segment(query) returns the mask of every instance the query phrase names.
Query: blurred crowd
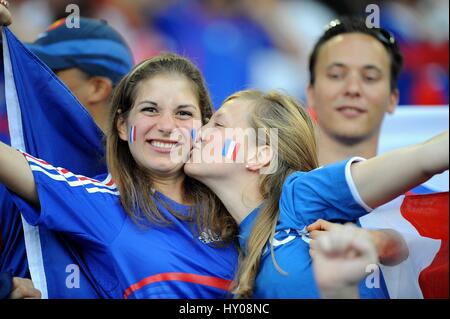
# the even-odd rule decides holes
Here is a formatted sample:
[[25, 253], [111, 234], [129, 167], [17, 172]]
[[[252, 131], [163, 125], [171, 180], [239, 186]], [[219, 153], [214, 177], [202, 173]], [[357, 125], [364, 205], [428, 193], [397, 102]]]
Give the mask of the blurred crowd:
[[14, 22], [11, 28], [22, 41], [31, 42], [56, 19], [69, 16], [65, 9], [68, 4], [78, 4], [82, 16], [95, 17], [105, 19], [122, 34], [131, 46], [136, 62], [162, 51], [173, 51], [186, 56], [198, 64], [204, 74], [216, 108], [229, 93], [248, 87], [266, 89], [271, 88], [280, 89], [303, 100], [308, 79], [307, 60], [313, 45], [329, 21], [341, 15], [364, 14], [368, 3], [377, 3], [380, 8], [381, 25], [392, 31], [399, 42], [405, 58], [405, 68], [400, 80], [401, 105], [423, 105], [428, 106], [448, 104], [448, 76], [449, 2], [445, 0], [397, 0], [393, 1], [353, 0], [129, 0], [14, 0], [11, 7]]

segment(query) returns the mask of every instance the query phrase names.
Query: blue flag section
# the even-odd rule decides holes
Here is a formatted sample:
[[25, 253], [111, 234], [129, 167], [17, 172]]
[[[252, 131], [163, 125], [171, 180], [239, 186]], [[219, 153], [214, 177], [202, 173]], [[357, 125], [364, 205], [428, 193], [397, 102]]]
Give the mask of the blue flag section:
[[[91, 177], [106, 173], [106, 167], [104, 161], [104, 148], [102, 144], [102, 133], [89, 114], [54, 73], [20, 43], [7, 27], [3, 27], [3, 60], [9, 132], [12, 146], [44, 159], [52, 164], [86, 176]], [[105, 297], [96, 286], [95, 279], [87, 271], [76, 245], [58, 234], [42, 227], [32, 227], [20, 218], [19, 212], [1, 185], [0, 190], [0, 223], [1, 233], [8, 233], [8, 238], [14, 238], [18, 240], [3, 242], [0, 251], [2, 259], [5, 251], [15, 252], [15, 261], [3, 261], [2, 270], [8, 270], [8, 266], [26, 268], [26, 259], [20, 245], [25, 246], [31, 276], [35, 285], [42, 293], [43, 298], [94, 298]], [[16, 238], [21, 235], [23, 223], [24, 241]], [[14, 225], [14, 229], [3, 229], [7, 225]]]

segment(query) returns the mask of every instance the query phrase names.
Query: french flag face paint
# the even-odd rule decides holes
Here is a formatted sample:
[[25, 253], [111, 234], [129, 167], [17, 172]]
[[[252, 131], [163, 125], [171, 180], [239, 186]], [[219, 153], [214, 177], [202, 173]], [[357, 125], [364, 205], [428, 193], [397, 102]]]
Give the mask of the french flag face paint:
[[225, 142], [222, 152], [222, 155], [225, 157], [234, 161], [236, 161], [238, 153], [240, 146], [240, 144], [230, 139], [226, 139]]
[[130, 129], [129, 142], [130, 144], [134, 144], [136, 141], [136, 127], [133, 125]]

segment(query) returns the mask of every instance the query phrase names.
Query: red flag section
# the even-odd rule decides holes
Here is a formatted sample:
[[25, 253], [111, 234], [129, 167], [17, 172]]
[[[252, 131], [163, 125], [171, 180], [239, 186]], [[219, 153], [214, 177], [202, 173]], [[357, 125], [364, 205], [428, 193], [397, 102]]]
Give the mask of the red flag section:
[[422, 236], [441, 240], [441, 247], [430, 265], [421, 271], [419, 278], [419, 284], [423, 294], [424, 298], [449, 298], [449, 268], [448, 245], [449, 223], [449, 192], [425, 195], [410, 195], [406, 196], [400, 208], [402, 216], [412, 224]]

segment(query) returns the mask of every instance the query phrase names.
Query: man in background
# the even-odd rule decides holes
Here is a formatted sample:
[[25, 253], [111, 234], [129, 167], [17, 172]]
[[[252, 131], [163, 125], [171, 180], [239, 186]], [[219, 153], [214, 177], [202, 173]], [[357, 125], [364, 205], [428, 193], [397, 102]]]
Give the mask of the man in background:
[[[307, 90], [307, 101], [312, 115], [316, 122], [316, 133], [320, 166], [355, 156], [370, 158], [377, 155], [382, 123], [385, 115], [393, 113], [399, 100], [397, 82], [402, 69], [403, 59], [397, 42], [389, 32], [381, 28], [367, 28], [364, 19], [354, 18], [344, 18], [330, 22], [325, 32], [317, 42], [311, 55], [309, 64], [310, 76], [310, 84]], [[420, 226], [418, 230], [409, 225], [416, 224], [419, 220], [405, 220], [406, 212], [399, 209], [403, 199], [398, 198], [357, 221], [365, 228], [384, 229], [379, 231], [371, 231], [374, 243], [385, 243], [376, 247], [382, 265], [394, 266], [409, 257], [408, 261], [401, 265], [412, 264], [411, 260], [429, 260], [421, 255], [426, 244], [429, 250], [439, 249], [437, 256], [444, 256], [448, 241], [443, 240], [441, 245], [421, 234], [420, 229], [429, 229], [427, 225]], [[399, 267], [381, 268], [390, 277], [399, 279], [399, 273], [405, 276], [402, 283], [420, 281], [410, 275], [415, 272], [419, 276], [423, 268], [417, 267], [422, 262], [416, 262], [415, 265], [391, 276], [388, 272]], [[328, 231], [332, 224], [323, 221], [319, 221], [308, 228], [317, 240], [321, 231]], [[415, 298], [421, 295], [418, 286], [413, 289], [405, 289], [403, 295], [396, 289], [396, 298]], [[420, 204], [422, 212], [436, 211], [435, 207], [431, 207], [432, 198], [424, 198], [425, 202]], [[448, 279], [448, 247], [447, 249], [447, 263], [440, 268], [447, 269]], [[420, 186], [416, 190], [430, 193], [425, 187]], [[443, 213], [448, 216], [448, 208]], [[442, 215], [437, 212], [434, 218]], [[420, 202], [420, 198], [416, 198], [415, 202]], [[430, 264], [434, 256], [430, 255]], [[397, 283], [392, 286], [401, 287]]]

